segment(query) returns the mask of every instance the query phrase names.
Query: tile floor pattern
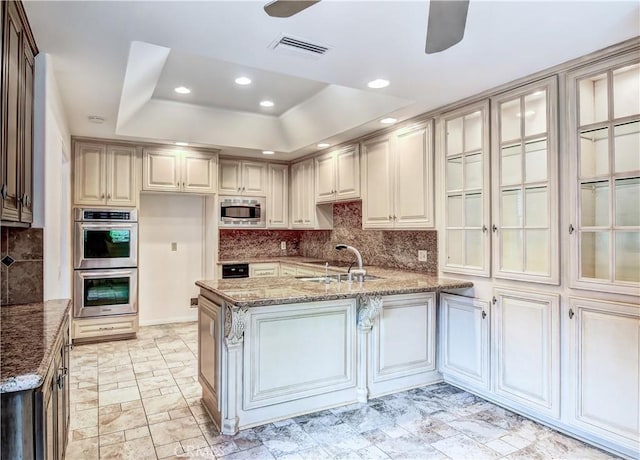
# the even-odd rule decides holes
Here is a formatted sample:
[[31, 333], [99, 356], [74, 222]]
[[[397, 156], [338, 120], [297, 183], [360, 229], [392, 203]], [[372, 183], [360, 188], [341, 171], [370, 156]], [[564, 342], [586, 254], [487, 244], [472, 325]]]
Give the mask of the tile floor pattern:
[[76, 346], [71, 353], [71, 426], [66, 458], [70, 460], [118, 459], [133, 460], [174, 458], [277, 459], [503, 459], [590, 459], [613, 458], [603, 452], [501, 408], [447, 384], [433, 385], [371, 400], [366, 404], [355, 404], [245, 430], [234, 436], [224, 436], [217, 433], [200, 403], [201, 389], [197, 381], [197, 329], [195, 323], [142, 327], [136, 340]]

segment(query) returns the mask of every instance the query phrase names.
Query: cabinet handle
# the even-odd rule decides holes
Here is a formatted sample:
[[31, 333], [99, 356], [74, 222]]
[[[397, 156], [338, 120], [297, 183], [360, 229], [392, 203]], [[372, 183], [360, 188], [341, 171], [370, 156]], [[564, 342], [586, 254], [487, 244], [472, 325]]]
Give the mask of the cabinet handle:
[[241, 191], [241, 187], [238, 187], [237, 191], [240, 192]]
[[31, 197], [27, 194], [25, 194], [26, 204], [27, 207], [30, 207], [32, 202]]
[[482, 315], [481, 313], [482, 319], [483, 319], [487, 318], [485, 317], [487, 316], [485, 311], [482, 311]]
[[495, 224], [492, 227], [492, 231], [495, 233], [497, 233], [498, 228], [497, 227]]
[[487, 228], [484, 224], [482, 228], [483, 233], [486, 233], [487, 232]]
[[111, 195], [109, 192], [107, 195], [107, 199], [111, 199]]
[[244, 186], [242, 187], [242, 191], [245, 191], [246, 190]]
[[388, 216], [389, 220], [393, 220], [393, 216], [390, 215]]
[[114, 326], [110, 326], [112, 327], [99, 327], [99, 330], [113, 330], [114, 328]]
[[103, 194], [105, 193], [101, 194], [101, 199], [104, 199], [105, 198], [105, 194]]
[[494, 296], [493, 295], [492, 302], [494, 305], [497, 303], [497, 298]]
[[569, 309], [569, 318], [572, 319], [574, 315], [574, 311], [571, 309]]
[[393, 218], [394, 221], [397, 221], [397, 216], [394, 215]]
[[182, 185], [184, 189], [185, 187], [185, 183], [183, 180]]
[[573, 225], [571, 223], [569, 226], [569, 234], [573, 234], [574, 230], [575, 230]]
[[7, 189], [7, 185], [5, 184], [3, 184], [0, 190], [0, 194], [2, 197], [2, 199], [6, 199], [8, 194]]

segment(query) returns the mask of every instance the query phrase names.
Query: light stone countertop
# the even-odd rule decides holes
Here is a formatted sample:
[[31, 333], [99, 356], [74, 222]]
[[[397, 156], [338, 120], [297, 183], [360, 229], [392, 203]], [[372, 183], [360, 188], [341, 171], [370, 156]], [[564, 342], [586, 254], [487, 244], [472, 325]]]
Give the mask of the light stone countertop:
[[1, 307], [0, 330], [0, 393], [5, 393], [35, 389], [42, 384], [51, 363], [53, 347], [60, 334], [65, 318], [69, 313], [71, 301], [64, 299], [29, 304], [7, 305]]
[[[473, 287], [473, 283], [468, 281], [443, 278], [423, 273], [364, 266], [368, 274], [380, 277], [380, 279], [349, 283], [345, 281], [328, 283], [306, 281], [290, 277], [272, 277], [197, 281], [196, 285], [219, 296], [229, 303], [241, 307], [256, 307], [282, 304], [311, 302], [349, 298], [353, 298], [359, 295], [378, 295], [382, 296], [469, 288]], [[302, 266], [307, 263], [293, 258], [260, 259], [260, 261], [270, 261], [299, 262]], [[245, 260], [241, 262], [254, 263], [254, 261]], [[317, 268], [322, 268], [322, 265], [312, 265]], [[347, 270], [338, 268], [342, 273]]]

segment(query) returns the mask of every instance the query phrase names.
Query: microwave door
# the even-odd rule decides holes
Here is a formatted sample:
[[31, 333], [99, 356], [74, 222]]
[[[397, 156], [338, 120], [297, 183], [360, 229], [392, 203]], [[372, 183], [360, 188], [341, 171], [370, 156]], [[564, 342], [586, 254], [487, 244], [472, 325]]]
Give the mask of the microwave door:
[[74, 249], [74, 265], [75, 269], [98, 268], [136, 267], [137, 263], [137, 224], [115, 223], [111, 224], [99, 223], [88, 223], [76, 222]]

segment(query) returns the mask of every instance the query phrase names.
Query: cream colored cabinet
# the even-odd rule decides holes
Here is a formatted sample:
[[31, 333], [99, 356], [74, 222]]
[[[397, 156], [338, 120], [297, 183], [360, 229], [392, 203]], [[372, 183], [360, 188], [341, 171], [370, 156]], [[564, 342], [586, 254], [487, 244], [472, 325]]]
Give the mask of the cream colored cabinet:
[[304, 161], [291, 165], [290, 208], [290, 216], [291, 228], [298, 229], [328, 229], [332, 228], [333, 222], [333, 218], [331, 205], [322, 205], [316, 206], [314, 191], [314, 159], [309, 159]]
[[[198, 298], [198, 382], [208, 390], [203, 393], [203, 398], [207, 398], [207, 403], [214, 407], [219, 407], [220, 397], [222, 382], [221, 367], [222, 353], [221, 349], [224, 335], [224, 325], [223, 310], [221, 306], [200, 295]], [[216, 423], [220, 423], [220, 419], [216, 419]]]
[[297, 270], [295, 265], [291, 265], [282, 263], [280, 265], [280, 276], [282, 276], [295, 277], [297, 274]]
[[433, 210], [432, 126], [432, 122], [402, 128], [386, 135], [365, 141], [362, 145], [363, 228], [399, 229], [421, 229], [434, 227]]
[[493, 253], [493, 277], [559, 285], [559, 263], [558, 158], [557, 111], [558, 101], [556, 76], [550, 78], [524, 86], [492, 98], [492, 137], [493, 141], [492, 160], [493, 183], [492, 230], [494, 236]]
[[570, 117], [569, 138], [571, 166], [571, 222], [567, 229], [571, 252], [571, 286], [576, 288], [635, 295], [640, 292], [640, 63], [637, 51], [593, 64], [567, 75]]
[[457, 295], [443, 293], [440, 297], [440, 329], [442, 336], [440, 344], [440, 371], [447, 379], [451, 378], [458, 383], [485, 390], [489, 389], [490, 375], [490, 344], [489, 340], [490, 322], [490, 307], [489, 302]]
[[570, 424], [608, 440], [616, 445], [625, 447], [630, 457], [636, 456], [640, 437], [640, 307], [636, 305], [599, 301], [591, 299], [570, 298], [568, 307], [563, 312], [563, 320], [569, 333], [566, 351], [569, 364], [569, 380], [563, 388], [563, 396], [569, 400]]
[[185, 151], [165, 149], [144, 149], [143, 154], [143, 184], [142, 189], [146, 191], [157, 191], [180, 192], [203, 194], [216, 193], [216, 177], [217, 155], [213, 154], [191, 151]]
[[289, 228], [288, 206], [289, 200], [288, 165], [268, 164], [268, 179], [267, 208], [267, 228]]
[[278, 277], [280, 272], [279, 267], [279, 263], [258, 263], [250, 264], [249, 269], [249, 278], [260, 277]]
[[136, 206], [138, 191], [138, 171], [137, 148], [130, 146], [108, 145], [99, 143], [83, 142], [76, 142], [74, 152], [74, 204], [80, 205], [100, 206], [104, 205], [115, 206]]
[[442, 171], [442, 195], [444, 199], [444, 219], [442, 271], [467, 274], [487, 277], [490, 275], [491, 249], [490, 217], [489, 136], [489, 101], [480, 102], [443, 115], [439, 120], [443, 152]]
[[218, 192], [222, 195], [264, 196], [267, 196], [267, 163], [256, 162], [241, 160], [221, 159], [219, 169], [219, 179]]
[[109, 336], [134, 336], [138, 330], [138, 315], [126, 315], [120, 316], [85, 319], [73, 319], [72, 334], [73, 339], [90, 339]]
[[495, 288], [494, 293], [493, 325], [492, 336], [492, 373], [494, 394], [508, 401], [515, 406], [530, 410], [554, 418], [559, 418], [560, 378], [560, 354], [559, 295], [510, 289]]
[[315, 188], [316, 194], [315, 199], [316, 203], [327, 203], [352, 199], [356, 199], [360, 197], [360, 177], [359, 150], [357, 145], [351, 145], [319, 156], [315, 158]]

